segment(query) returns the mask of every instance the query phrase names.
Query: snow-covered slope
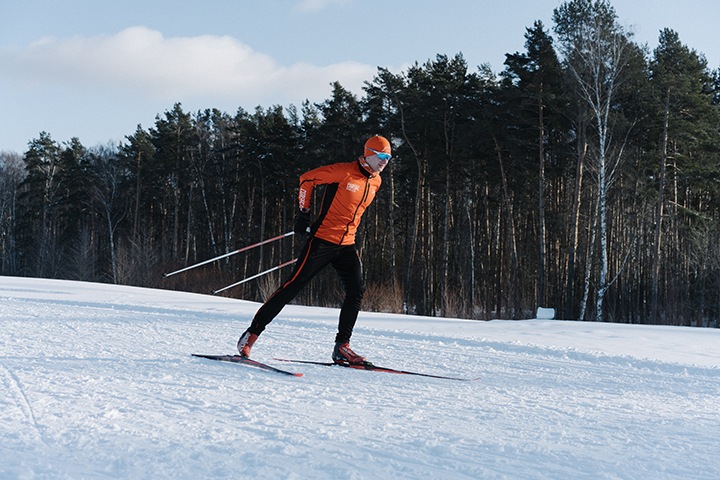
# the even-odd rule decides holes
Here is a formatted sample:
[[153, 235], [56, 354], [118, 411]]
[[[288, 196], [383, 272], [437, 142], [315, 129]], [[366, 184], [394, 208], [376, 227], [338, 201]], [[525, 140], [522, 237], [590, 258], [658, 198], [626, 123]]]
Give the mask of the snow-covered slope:
[[[190, 353], [233, 353], [235, 343], [259, 305], [254, 303], [185, 293], [63, 281], [0, 277], [0, 478], [139, 479], [255, 478], [282, 479], [718, 479], [720, 472], [720, 330], [535, 320], [482, 322], [362, 313], [352, 342], [355, 349], [379, 365], [464, 377], [483, 377], [478, 382], [460, 382], [318, 366], [280, 364], [306, 375], [298, 378], [190, 357]], [[258, 360], [272, 362], [274, 356], [328, 361], [337, 322], [337, 310], [288, 306], [268, 329], [252, 351]]]

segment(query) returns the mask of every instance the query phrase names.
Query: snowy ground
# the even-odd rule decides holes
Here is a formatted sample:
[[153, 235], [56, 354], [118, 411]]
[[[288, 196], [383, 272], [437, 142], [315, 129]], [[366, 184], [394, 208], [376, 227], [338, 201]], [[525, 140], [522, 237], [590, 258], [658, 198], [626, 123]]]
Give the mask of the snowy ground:
[[[719, 479], [720, 470], [720, 330], [602, 324], [545, 320], [477, 322], [361, 313], [352, 346], [377, 364], [437, 374], [483, 378], [473, 383], [317, 366], [278, 364], [306, 374], [298, 379], [242, 366], [192, 358], [190, 353], [232, 353], [237, 338], [256, 311], [258, 304], [194, 294], [51, 280], [0, 277], [0, 479], [226, 479]], [[288, 306], [254, 347], [255, 359], [271, 362], [274, 355], [328, 361], [338, 316], [335, 310]]]

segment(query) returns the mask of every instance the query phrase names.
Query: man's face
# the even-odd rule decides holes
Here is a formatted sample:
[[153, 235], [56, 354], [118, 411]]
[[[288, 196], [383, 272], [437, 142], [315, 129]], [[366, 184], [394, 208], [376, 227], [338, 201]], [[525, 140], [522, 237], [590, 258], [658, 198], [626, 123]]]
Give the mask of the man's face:
[[382, 172], [385, 167], [386, 167], [390, 160], [389, 156], [384, 155], [372, 154], [374, 155], [364, 158], [370, 167], [374, 171], [378, 173]]

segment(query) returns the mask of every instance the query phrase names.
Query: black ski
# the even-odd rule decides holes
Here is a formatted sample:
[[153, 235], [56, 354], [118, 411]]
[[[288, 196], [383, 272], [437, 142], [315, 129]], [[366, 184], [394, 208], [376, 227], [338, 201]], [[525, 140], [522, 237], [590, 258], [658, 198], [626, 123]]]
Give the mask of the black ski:
[[327, 366], [337, 366], [355, 369], [400, 374], [419, 376], [458, 381], [472, 381], [479, 380], [479, 378], [472, 378], [472, 379], [422, 373], [411, 371], [401, 370], [385, 367], [375, 365], [370, 362], [366, 362], [356, 365], [345, 363], [324, 362], [303, 360], [291, 359], [275, 358], [275, 360], [290, 363], [307, 364]]
[[258, 368], [265, 370], [292, 376], [299, 377], [303, 376], [303, 373], [297, 373], [277, 368], [273, 366], [244, 357], [237, 355], [212, 355], [192, 354], [192, 356], [202, 358], [226, 362], [242, 364]]

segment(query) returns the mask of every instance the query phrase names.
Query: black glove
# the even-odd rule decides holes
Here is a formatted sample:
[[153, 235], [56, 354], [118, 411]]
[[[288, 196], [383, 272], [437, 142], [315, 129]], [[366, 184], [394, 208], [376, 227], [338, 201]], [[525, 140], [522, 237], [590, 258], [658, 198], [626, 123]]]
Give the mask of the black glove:
[[309, 212], [300, 211], [296, 219], [294, 229], [295, 235], [300, 236], [306, 236], [310, 233], [310, 229], [311, 221]]

